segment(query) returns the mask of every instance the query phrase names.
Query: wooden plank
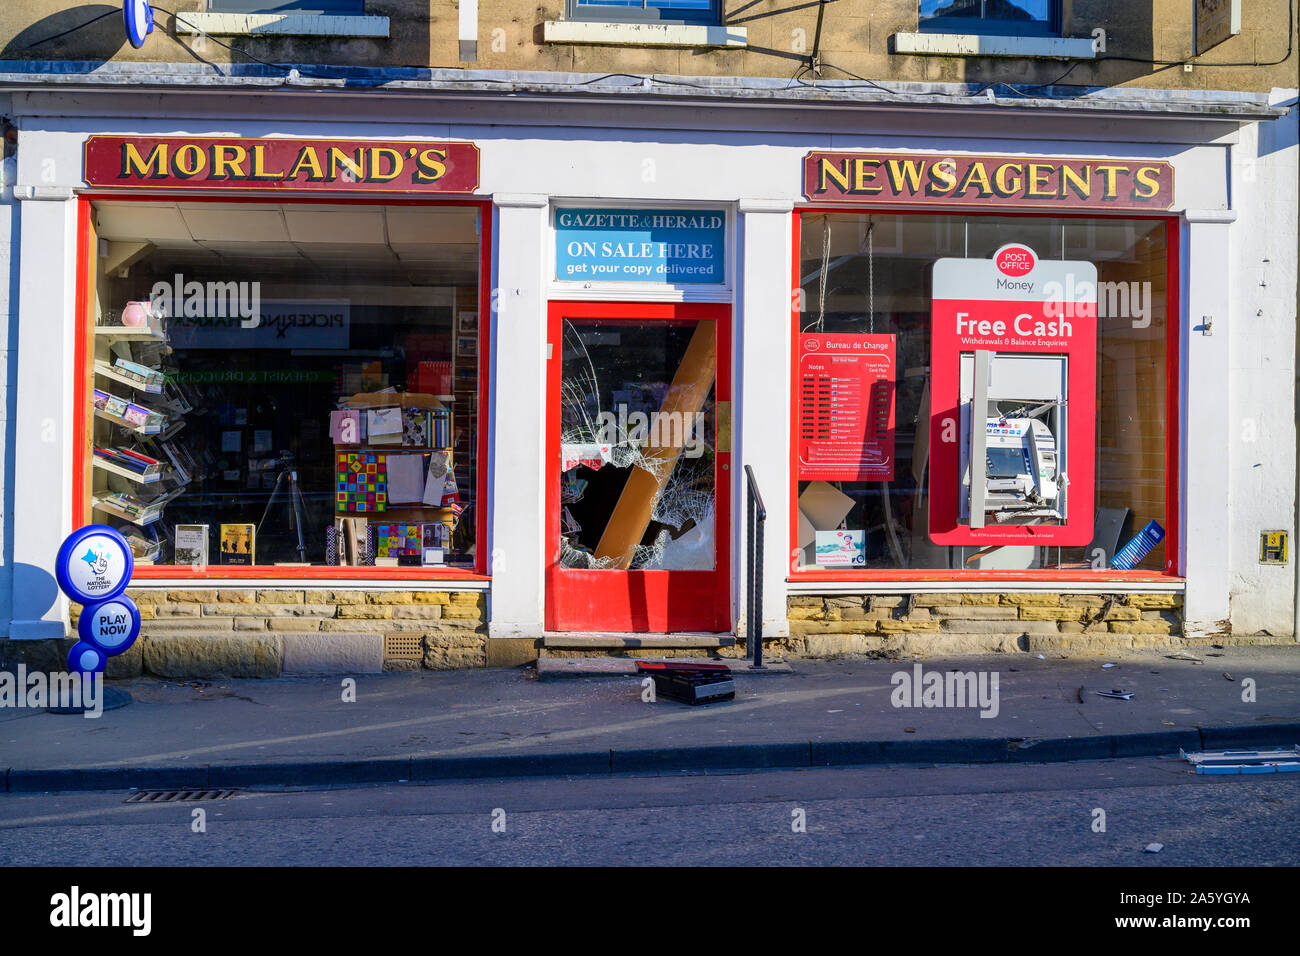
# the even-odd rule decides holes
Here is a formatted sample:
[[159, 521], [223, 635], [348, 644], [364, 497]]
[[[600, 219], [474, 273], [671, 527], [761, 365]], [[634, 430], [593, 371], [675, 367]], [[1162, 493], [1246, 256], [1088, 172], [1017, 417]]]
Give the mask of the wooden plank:
[[[682, 445], [648, 448], [644, 456], [663, 477], [659, 477], [644, 468], [635, 467], [629, 476], [595, 552], [596, 559], [613, 559], [612, 568], [625, 570], [630, 567], [636, 547], [645, 535], [655, 503], [672, 473], [682, 450]], [[697, 326], [662, 405], [660, 415], [674, 417], [683, 422], [693, 422], [697, 413], [701, 411], [713, 386], [716, 375], [716, 331], [712, 322], [700, 321]]]

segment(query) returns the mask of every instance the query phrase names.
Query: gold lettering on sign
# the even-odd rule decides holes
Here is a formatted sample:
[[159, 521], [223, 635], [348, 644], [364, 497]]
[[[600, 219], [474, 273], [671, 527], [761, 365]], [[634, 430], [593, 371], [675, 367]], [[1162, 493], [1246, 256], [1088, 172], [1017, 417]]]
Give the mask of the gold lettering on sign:
[[1167, 162], [1127, 163], [1103, 160], [1021, 159], [1010, 157], [828, 153], [813, 151], [804, 158], [804, 197], [864, 204], [875, 202], [950, 202], [956, 204], [990, 202], [1001, 207], [1021, 204], [1040, 207], [1084, 208], [1102, 206], [1169, 209], [1173, 202], [1173, 169]]
[[157, 144], [146, 161], [141, 155], [135, 144], [127, 142], [123, 146], [122, 154], [123, 158], [121, 175], [124, 179], [134, 175], [141, 177], [165, 178], [168, 170], [168, 149], [165, 143]]

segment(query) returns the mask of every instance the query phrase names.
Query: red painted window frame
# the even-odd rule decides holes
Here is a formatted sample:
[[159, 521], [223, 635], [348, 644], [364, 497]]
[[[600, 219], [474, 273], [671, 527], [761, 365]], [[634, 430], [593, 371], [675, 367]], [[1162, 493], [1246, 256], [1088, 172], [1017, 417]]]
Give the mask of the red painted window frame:
[[480, 244], [478, 306], [479, 319], [478, 374], [478, 460], [475, 506], [475, 563], [473, 568], [381, 568], [328, 566], [294, 567], [256, 566], [249, 567], [211, 566], [202, 570], [172, 565], [137, 565], [132, 579], [142, 583], [154, 580], [344, 580], [386, 582], [413, 582], [443, 580], [490, 581], [486, 557], [489, 464], [491, 336], [491, 273], [493, 250], [493, 207], [490, 199], [415, 199], [401, 196], [307, 195], [277, 192], [272, 195], [247, 195], [235, 196], [165, 192], [143, 194], [114, 191], [90, 191], [78, 195], [78, 213], [75, 337], [74, 425], [73, 430], [72, 527], [76, 529], [90, 523], [90, 511], [86, 498], [82, 454], [91, 420], [86, 384], [88, 334], [88, 299], [87, 276], [91, 203], [132, 202], [288, 203], [326, 205], [384, 205], [477, 207], [479, 211]]
[[[839, 571], [798, 570], [794, 565], [793, 547], [798, 538], [797, 502], [798, 498], [797, 426], [793, 391], [789, 439], [790, 461], [790, 499], [789, 530], [792, 553], [788, 582], [890, 582], [947, 583], [967, 581], [1029, 581], [1141, 584], [1181, 581], [1181, 495], [1179, 398], [1181, 371], [1181, 217], [1169, 216], [1050, 212], [1008, 209], [975, 211], [958, 207], [929, 207], [920, 209], [883, 205], [866, 210], [860, 205], [795, 205], [792, 217], [792, 291], [801, 289], [800, 250], [803, 215], [857, 214], [1075, 219], [1108, 218], [1165, 222], [1167, 288], [1166, 301], [1166, 459], [1165, 568], [1164, 572], [1109, 570], [1104, 571], [1058, 570], [875, 569]], [[791, 295], [791, 382], [796, 381], [798, 356], [799, 296]]]
[[[562, 322], [564, 318], [599, 319], [617, 322], [692, 320], [713, 321], [717, 338], [715, 402], [734, 402], [732, 363], [733, 306], [729, 303], [599, 301], [554, 299], [547, 302], [547, 337], [552, 357], [546, 369], [545, 501], [544, 564], [544, 629], [553, 630], [641, 631], [635, 626], [612, 626], [605, 619], [559, 621], [552, 596], [557, 588], [571, 587], [585, 575], [627, 575], [626, 581], [643, 581], [642, 594], [663, 593], [685, 575], [715, 575], [715, 589], [706, 596], [713, 600], [714, 633], [729, 633], [734, 622], [732, 598], [736, 583], [731, 567], [734, 473], [732, 468], [734, 443], [724, 451], [718, 448], [715, 455], [715, 564], [713, 572], [652, 570], [613, 572], [569, 571], [558, 566], [558, 543], [560, 536], [560, 405]], [[671, 633], [676, 630], [700, 630], [688, 625], [644, 633]], [[686, 599], [705, 600], [703, 593], [695, 592]], [[590, 577], [594, 585], [607, 586], [600, 578]], [[617, 585], [612, 577], [607, 585]]]

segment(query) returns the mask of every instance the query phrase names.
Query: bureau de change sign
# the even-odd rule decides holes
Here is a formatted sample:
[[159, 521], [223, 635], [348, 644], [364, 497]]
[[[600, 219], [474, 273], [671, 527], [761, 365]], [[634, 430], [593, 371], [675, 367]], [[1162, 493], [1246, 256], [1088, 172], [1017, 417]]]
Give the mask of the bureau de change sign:
[[677, 284], [724, 283], [726, 216], [723, 210], [620, 209], [559, 209], [556, 214], [556, 278], [563, 280], [673, 283]]

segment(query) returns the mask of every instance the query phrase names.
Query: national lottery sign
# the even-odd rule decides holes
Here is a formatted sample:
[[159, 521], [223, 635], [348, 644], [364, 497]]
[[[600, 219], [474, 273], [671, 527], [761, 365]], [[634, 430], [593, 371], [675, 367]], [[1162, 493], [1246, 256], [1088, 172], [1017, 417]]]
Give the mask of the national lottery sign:
[[119, 532], [107, 525], [92, 524], [73, 532], [61, 546], [56, 559], [56, 579], [62, 591], [73, 601], [85, 605], [106, 601], [116, 597], [126, 590], [134, 568], [134, 559], [129, 544]]

